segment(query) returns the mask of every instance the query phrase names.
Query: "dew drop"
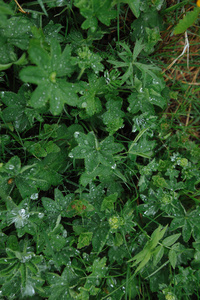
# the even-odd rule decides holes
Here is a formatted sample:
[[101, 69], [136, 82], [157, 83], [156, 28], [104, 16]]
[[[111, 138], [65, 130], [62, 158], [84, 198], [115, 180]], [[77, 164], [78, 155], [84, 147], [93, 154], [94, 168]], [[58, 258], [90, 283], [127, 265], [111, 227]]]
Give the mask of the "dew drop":
[[35, 193], [31, 195], [30, 198], [30, 199], [34, 200], [38, 199], [38, 193]]
[[41, 220], [44, 216], [44, 213], [38, 213], [38, 216]]
[[79, 138], [78, 137], [80, 133], [81, 132], [75, 132], [74, 135], [75, 138]]
[[112, 169], [116, 169], [116, 164], [115, 164], [111, 166]]

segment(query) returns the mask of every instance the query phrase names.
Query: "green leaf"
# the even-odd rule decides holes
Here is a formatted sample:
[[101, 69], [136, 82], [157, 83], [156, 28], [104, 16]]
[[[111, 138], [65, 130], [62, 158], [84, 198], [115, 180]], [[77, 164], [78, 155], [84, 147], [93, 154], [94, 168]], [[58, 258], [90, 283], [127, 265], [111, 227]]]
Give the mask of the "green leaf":
[[159, 227], [152, 233], [151, 237], [151, 241], [149, 243], [148, 247], [150, 247], [150, 249], [154, 249], [157, 245], [160, 240], [164, 235], [167, 229], [168, 225], [166, 225], [163, 229], [161, 225], [159, 225]]
[[[75, 61], [78, 65], [81, 70], [81, 72], [87, 70], [85, 69], [91, 68], [97, 75], [99, 72], [104, 70], [104, 67], [102, 63], [101, 64], [102, 59], [100, 55], [101, 54], [91, 52], [88, 46], [83, 46], [83, 47], [78, 49], [77, 52], [77, 57], [73, 59], [75, 59]], [[87, 19], [84, 23], [87, 21], [88, 21]]]
[[0, 71], [5, 70], [11, 67], [13, 65], [11, 64], [19, 65], [23, 64], [25, 62], [26, 58], [26, 54], [24, 52], [21, 57], [17, 60], [11, 63], [5, 64], [0, 64]]
[[157, 247], [153, 253], [153, 265], [156, 266], [161, 260], [164, 254], [164, 247], [160, 245], [160, 246]]
[[162, 177], [159, 176], [161, 175], [154, 175], [156, 176], [152, 176], [152, 180], [154, 185], [157, 187], [165, 188], [169, 188], [168, 184], [164, 178]]
[[91, 18], [88, 18], [83, 22], [81, 26], [83, 28], [81, 29], [86, 29], [91, 28], [91, 31], [94, 32], [96, 31], [98, 26], [98, 22], [97, 18], [93, 17], [89, 17]]
[[47, 102], [50, 97], [51, 93], [51, 90], [49, 89], [49, 85], [48, 83], [44, 83], [39, 85], [38, 86], [34, 91], [32, 94], [31, 99], [31, 105], [35, 108], [40, 108], [45, 106]]
[[19, 269], [21, 274], [22, 284], [23, 288], [24, 287], [26, 286], [27, 278], [27, 273], [25, 264], [21, 264]]
[[102, 203], [101, 207], [101, 211], [104, 211], [108, 209], [109, 210], [114, 210], [114, 204], [116, 201], [118, 197], [118, 193], [113, 193], [115, 194], [112, 194], [107, 197], [105, 197]]
[[116, 260], [118, 264], [122, 265], [124, 261], [125, 258], [126, 260], [130, 257], [126, 247], [122, 243], [122, 245], [118, 247], [116, 246], [110, 247], [110, 248], [108, 252], [109, 259], [111, 263], [115, 262]]
[[113, 154], [119, 152], [123, 150], [123, 146], [121, 144], [115, 143], [114, 142], [114, 138], [110, 136], [106, 138], [102, 141], [99, 143], [96, 137], [93, 132], [89, 132], [86, 136], [84, 133], [80, 132], [75, 132], [74, 136], [77, 141], [79, 145], [77, 147], [73, 148], [69, 155], [69, 157], [74, 158], [78, 158], [80, 159], [84, 157], [86, 170], [90, 173], [94, 172], [94, 171], [98, 166], [100, 163], [105, 166], [110, 166], [110, 168], [116, 168], [115, 162], [113, 156]]
[[6, 64], [0, 64], [0, 71], [6, 70], [10, 68], [11, 67], [13, 63], [8, 63]]
[[50, 104], [50, 109], [53, 115], [59, 115], [62, 111], [64, 106], [65, 98], [63, 93], [61, 89], [60, 90], [58, 85], [54, 86], [53, 88], [53, 86], [51, 87]]
[[92, 28], [91, 29], [92, 33], [93, 32], [97, 29], [97, 22], [96, 18], [98, 18], [100, 22], [108, 26], [110, 25], [111, 19], [117, 18], [116, 17], [116, 10], [112, 10], [112, 5], [110, 0], [103, 0], [105, 1], [98, 0], [87, 2], [80, 0], [75, 0], [73, 4], [79, 8], [81, 13], [87, 20], [83, 22], [82, 26], [80, 26], [84, 29]]
[[135, 114], [140, 111], [143, 113], [147, 111], [151, 113], [152, 114], [154, 114], [154, 109], [152, 104], [150, 103], [149, 98], [149, 92], [145, 89], [144, 91], [140, 93], [140, 94], [136, 92], [132, 92], [130, 96], [128, 98], [129, 106], [127, 110], [133, 114]]
[[[59, 89], [58, 93], [59, 92], [62, 98], [63, 103], [65, 103], [71, 106], [77, 106], [78, 103], [77, 88], [75, 84], [68, 82], [65, 81], [60, 79], [58, 82], [58, 86], [56, 87]], [[55, 91], [55, 101], [56, 99], [56, 89]], [[56, 88], [55, 87], [51, 87], [54, 88]]]
[[124, 0], [121, 2], [127, 3], [135, 16], [137, 19], [140, 15], [140, 12], [141, 0]]
[[134, 48], [133, 53], [133, 61], [135, 61], [138, 56], [143, 49], [144, 48], [144, 44], [142, 43], [143, 39], [142, 37], [139, 41], [137, 38]]
[[88, 94], [88, 95], [83, 96], [80, 98], [81, 104], [79, 106], [80, 108], [84, 108], [89, 116], [91, 116], [97, 113], [101, 112], [102, 108], [101, 102], [98, 97], [94, 97], [96, 96], [89, 93]]
[[[66, 76], [64, 75], [70, 76], [74, 70], [74, 67], [72, 63], [71, 54], [71, 49], [70, 45], [66, 45], [66, 46], [61, 55], [55, 60], [55, 56], [59, 54], [58, 53], [51, 50], [52, 51], [54, 55], [54, 57], [51, 53], [52, 61], [52, 69], [53, 69], [57, 72], [57, 76], [59, 77]], [[58, 45], [59, 45], [57, 41], [53, 40], [51, 40], [52, 48], [55, 43]]]
[[155, 148], [156, 144], [156, 142], [154, 141], [152, 141], [146, 138], [146, 136], [145, 136], [141, 138], [137, 144], [134, 144], [131, 150], [130, 152], [129, 150], [129, 157], [133, 160], [135, 160], [135, 157], [137, 156], [146, 157], [144, 158], [149, 158], [154, 154], [153, 149]]
[[36, 275], [40, 272], [38, 266], [35, 264], [39, 262], [39, 261], [35, 263], [34, 262], [34, 258], [33, 261], [28, 261], [26, 264], [27, 267], [32, 273]]
[[129, 262], [135, 260], [135, 261], [133, 265], [134, 266], [138, 264], [138, 263], [142, 261], [147, 254], [149, 250], [148, 250], [146, 246], [145, 247], [145, 248], [137, 254], [131, 259], [127, 262]]
[[42, 199], [42, 203], [44, 207], [47, 211], [56, 214], [54, 213], [59, 213], [59, 209], [56, 202], [49, 198], [43, 197]]
[[134, 140], [131, 144], [129, 148], [129, 153], [131, 151], [135, 144], [137, 144], [138, 141], [149, 128], [144, 128], [144, 129], [140, 131], [140, 133], [136, 136]]
[[145, 256], [135, 271], [134, 274], [138, 273], [149, 261], [151, 258], [151, 252], [147, 252]]
[[5, 122], [12, 122], [15, 128], [19, 131], [24, 131], [28, 127], [34, 124], [35, 119], [36, 119], [41, 122], [43, 121], [43, 120], [39, 113], [35, 110], [27, 107], [27, 97], [30, 97], [31, 92], [30, 88], [26, 85], [22, 85], [17, 94], [10, 92], [1, 92], [0, 95], [2, 101], [7, 107], [2, 111], [3, 117]]
[[61, 153], [60, 156], [60, 161], [55, 163], [55, 154], [57, 157], [57, 153], [49, 153], [45, 158], [45, 159], [36, 164], [29, 170], [29, 168], [22, 172], [16, 178], [16, 184], [21, 194], [24, 198], [38, 192], [38, 188], [42, 190], [48, 190], [51, 185], [57, 185], [61, 182], [61, 178], [60, 174], [58, 174], [56, 170], [58, 170], [61, 166], [59, 165], [65, 161]]
[[122, 104], [122, 99], [119, 97], [118, 97], [114, 99], [114, 97], [108, 97], [108, 100], [106, 104], [106, 111], [102, 116], [103, 121], [106, 126], [107, 126], [107, 130], [110, 134], [114, 134], [117, 130], [123, 127], [123, 118], [125, 115], [125, 113], [121, 110]]
[[147, 74], [156, 81], [157, 81], [158, 77], [157, 78], [156, 72], [158, 72], [162, 70], [158, 67], [154, 65], [145, 64], [137, 62], [134, 63], [134, 64], [142, 73], [143, 78], [145, 79]]
[[162, 92], [165, 87], [165, 84], [161, 78], [156, 75], [157, 79], [156, 80], [151, 77], [145, 73], [144, 81], [138, 80], [136, 76], [134, 79], [134, 83], [135, 91], [134, 89], [132, 93], [128, 98], [128, 100], [130, 104], [127, 110], [135, 114], [139, 111], [142, 111], [144, 114], [148, 112], [149, 114], [154, 115], [154, 109], [153, 105], [159, 106], [159, 107], [163, 108], [166, 104], [166, 99], [162, 96]]
[[47, 153], [44, 148], [41, 144], [42, 143], [26, 142], [24, 144], [25, 148], [26, 146], [27, 151], [28, 151], [34, 155], [34, 156], [39, 157], [43, 157], [47, 156]]
[[[43, 32], [41, 32], [41, 38], [42, 40], [45, 39], [44, 43], [46, 42], [51, 45], [52, 39], [56, 40], [60, 42], [63, 42], [64, 38], [59, 32], [63, 27], [62, 25], [58, 23], [59, 24], [54, 24], [53, 20], [49, 20], [51, 21], [43, 28]], [[37, 32], [39, 31], [38, 28], [35, 27], [34, 29], [32, 27], [32, 32], [34, 32], [34, 30]], [[58, 4], [61, 4], [61, 1], [63, 0], [54, 0], [60, 3]], [[49, 5], [51, 3], [49, 2], [45, 4]], [[67, 2], [67, 0], [64, 0], [62, 1]], [[36, 34], [37, 37], [37, 33]]]
[[172, 264], [173, 269], [175, 269], [177, 261], [177, 256], [176, 251], [172, 250], [170, 250], [169, 253], [169, 259], [171, 266]]
[[73, 106], [77, 106], [77, 89], [72, 85], [74, 84], [68, 82], [64, 79], [59, 79], [59, 78], [67, 75], [69, 76], [73, 72], [74, 68], [71, 63], [71, 48], [67, 45], [62, 54], [60, 45], [57, 40], [51, 40], [51, 56], [48, 52], [38, 45], [33, 44], [29, 49], [29, 53], [31, 61], [37, 65], [37, 67], [29, 66], [23, 69], [19, 74], [21, 79], [26, 82], [30, 82], [39, 85], [32, 94], [31, 99], [31, 105], [35, 108], [39, 108], [44, 107], [47, 103], [50, 99], [50, 109], [53, 114], [56, 115], [61, 113], [65, 103]]
[[60, 7], [69, 5], [69, 4], [67, 0], [53, 0], [49, 1], [48, 3], [45, 4], [49, 5], [47, 6], [51, 8], [56, 7]]
[[115, 235], [114, 246], [117, 247], [121, 246], [124, 242], [122, 235], [120, 233], [116, 232]]
[[7, 40], [8, 43], [13, 45], [21, 49], [22, 50], [27, 50], [28, 48], [30, 39], [32, 35], [31, 28], [34, 24], [32, 20], [28, 18], [21, 16], [22, 17], [17, 16], [13, 16], [4, 24], [3, 25], [3, 35]]
[[152, 255], [155, 255], [154, 260], [155, 263], [159, 263], [157, 262], [162, 258], [163, 254], [163, 250], [161, 250], [161, 248], [154, 250], [157, 245], [164, 235], [167, 229], [168, 225], [163, 228], [162, 227], [160, 224], [159, 227], [156, 229], [154, 231], [151, 236], [151, 240], [147, 242], [143, 250], [141, 251], [130, 260], [129, 261], [129, 262], [135, 260], [135, 261], [132, 266], [139, 264], [135, 272], [135, 274], [141, 270], [149, 261], [151, 259]]
[[183, 216], [177, 216], [177, 217], [173, 219], [170, 225], [170, 230], [173, 230], [171, 231], [178, 229], [176, 228], [180, 228], [184, 226], [185, 221], [185, 217]]
[[11, 7], [9, 7], [11, 6], [7, 4], [2, 1], [0, 3], [0, 23], [1, 25], [5, 24], [5, 23], [7, 19], [7, 15], [13, 15], [14, 13]]
[[43, 11], [46, 16], [48, 17], [48, 14], [46, 10], [42, 0], [37, 0]]
[[179, 21], [179, 23], [175, 26], [174, 30], [174, 34], [180, 34], [186, 31], [189, 27], [193, 25], [193, 24], [197, 19], [200, 12], [200, 7], [195, 7], [193, 11], [186, 12], [186, 14], [183, 19]]
[[78, 243], [77, 248], [79, 249], [89, 245], [92, 239], [93, 233], [94, 232], [85, 232], [81, 233], [78, 239]]
[[78, 107], [85, 109], [86, 113], [90, 116], [95, 115], [93, 114], [97, 113], [101, 112], [102, 108], [101, 102], [98, 96], [104, 92], [105, 82], [105, 78], [101, 77], [99, 78], [94, 74], [90, 73], [88, 76], [89, 83], [84, 82], [80, 82], [79, 86], [80, 90], [79, 93], [83, 95], [79, 99]]
[[114, 141], [114, 137], [113, 136], [109, 136], [107, 137], [103, 140], [101, 141], [99, 147], [100, 145], [100, 151], [102, 154], [102, 156], [105, 152], [105, 157], [107, 152], [107, 155], [116, 153], [120, 152], [124, 149], [123, 145], [119, 143], [115, 143]]
[[106, 267], [106, 262], [107, 258], [105, 257], [101, 258], [101, 259], [99, 258], [95, 259], [92, 266], [87, 267], [87, 271], [92, 272], [87, 278], [86, 282], [84, 286], [85, 289], [91, 288], [91, 285], [93, 285], [95, 286], [100, 284], [100, 280], [96, 281], [96, 278], [100, 279], [104, 277], [108, 269], [108, 267]]
[[[111, 5], [109, 0], [105, 1], [104, 0], [104, 4], [100, 7], [102, 8], [100, 10], [97, 4], [97, 7], [98, 11], [97, 16], [100, 21], [101, 22], [106, 25], [109, 26], [111, 22], [111, 18], [112, 19], [116, 18], [117, 13], [116, 10], [112, 10]], [[102, 1], [98, 1], [101, 3], [102, 5]]]
[[21, 169], [21, 162], [19, 157], [18, 156], [14, 156], [2, 167], [0, 167], [0, 172], [5, 172], [9, 174], [14, 175], [14, 176], [19, 174]]
[[148, 54], [153, 53], [155, 49], [155, 45], [160, 41], [162, 40], [160, 35], [160, 31], [158, 27], [152, 28], [147, 27], [145, 28], [146, 34], [146, 36], [144, 40], [144, 51]]
[[[10, 296], [9, 287], [12, 292], [18, 293], [20, 289], [23, 296], [34, 296], [35, 290], [45, 282], [40, 277], [40, 273], [38, 265], [40, 265], [43, 258], [42, 256], [37, 256], [33, 253], [27, 250], [27, 244], [22, 240], [21, 244], [23, 248], [23, 252], [15, 251], [7, 248], [7, 254], [13, 256], [12, 260], [15, 260], [15, 268], [9, 272], [8, 277], [5, 279], [1, 288], [4, 295]], [[37, 270], [37, 280], [34, 279], [34, 273], [27, 267], [31, 263]], [[4, 257], [4, 262], [10, 262], [10, 268], [12, 263], [10, 257]], [[6, 272], [6, 269], [2, 270], [2, 267], [0, 272], [2, 271]], [[27, 290], [27, 285], [29, 287]], [[0, 263], [1, 265], [1, 260]]]
[[14, 235], [10, 235], [8, 238], [7, 244], [7, 248], [8, 248], [14, 251], [19, 251], [19, 245], [17, 237]]
[[168, 247], [169, 247], [175, 243], [179, 238], [181, 236], [180, 232], [179, 234], [175, 234], [170, 236], [166, 238], [162, 241], [163, 246]]
[[192, 233], [192, 229], [190, 224], [188, 220], [187, 222], [187, 219], [186, 219], [182, 229], [182, 233], [183, 239], [185, 242], [188, 242], [190, 238]]
[[47, 153], [56, 153], [60, 152], [60, 148], [52, 141], [50, 141], [46, 144], [48, 145], [45, 145], [45, 150], [46, 148]]
[[108, 237], [110, 228], [109, 227], [106, 223], [105, 225], [101, 225], [101, 227], [97, 228], [94, 233], [92, 238], [92, 242], [93, 250], [98, 253], [100, 253], [106, 242]]
[[[19, 263], [15, 260], [17, 259], [8, 259], [8, 264], [10, 265], [4, 268], [2, 265], [3, 264], [1, 260], [0, 262], [1, 270], [0, 269], [0, 274], [2, 277], [7, 276], [14, 272], [19, 268]], [[4, 260], [5, 262], [5, 257]]]
[[25, 82], [28, 82], [39, 85], [40, 84], [44, 81], [46, 76], [46, 72], [44, 70], [34, 66], [29, 66], [21, 70], [19, 75], [21, 80]]
[[42, 48], [36, 45], [30, 47], [28, 52], [30, 57], [31, 61], [35, 64], [41, 69], [39, 70], [44, 70], [46, 75], [46, 71], [50, 71], [51, 69], [51, 65], [50, 67], [51, 60], [49, 54]]
[[49, 288], [47, 289], [48, 299], [53, 300], [65, 299], [67, 296], [67, 299], [71, 300], [75, 299], [71, 296], [71, 291], [74, 285], [76, 285], [79, 280], [79, 279], [73, 268], [71, 266], [67, 266], [62, 273], [61, 277], [55, 273], [47, 273], [47, 281], [49, 284]]
[[60, 212], [62, 216], [65, 216], [67, 209], [70, 204], [73, 200], [73, 195], [69, 194], [70, 195], [63, 196], [62, 192], [57, 188], [54, 191], [54, 197], [56, 204], [57, 207], [59, 207]]

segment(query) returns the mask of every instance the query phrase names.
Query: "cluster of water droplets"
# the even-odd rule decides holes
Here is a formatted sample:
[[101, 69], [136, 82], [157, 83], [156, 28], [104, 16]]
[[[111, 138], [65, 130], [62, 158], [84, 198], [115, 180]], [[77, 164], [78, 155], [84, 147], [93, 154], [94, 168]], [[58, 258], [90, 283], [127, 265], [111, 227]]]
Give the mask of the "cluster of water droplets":
[[23, 208], [19, 209], [14, 208], [9, 214], [8, 217], [8, 223], [10, 224], [15, 223], [15, 227], [18, 228], [22, 228], [26, 225], [28, 224], [28, 220], [30, 216], [28, 209]]

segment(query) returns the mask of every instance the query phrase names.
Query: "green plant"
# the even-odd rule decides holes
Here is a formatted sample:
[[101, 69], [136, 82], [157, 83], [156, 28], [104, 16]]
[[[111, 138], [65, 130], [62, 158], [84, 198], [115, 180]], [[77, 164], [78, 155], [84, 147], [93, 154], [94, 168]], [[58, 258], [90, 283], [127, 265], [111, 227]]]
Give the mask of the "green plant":
[[[17, 1], [0, 1], [0, 146], [0, 299], [114, 299], [199, 299], [200, 236], [199, 231], [199, 161], [200, 153], [194, 130], [198, 130], [198, 87], [193, 93], [191, 103], [186, 103], [192, 94], [191, 90], [185, 91], [183, 85], [174, 83], [167, 85], [161, 70], [161, 61], [157, 57], [158, 43], [163, 41], [161, 31], [165, 29], [163, 12], [170, 17], [174, 10], [184, 6], [187, 2], [168, 8], [163, 0], [119, 1], [52, 0], [44, 1], [30, 1], [17, 5]], [[174, 114], [174, 118], [168, 114], [168, 105], [180, 98], [178, 91], [186, 100], [180, 103], [181, 111]], [[179, 116], [188, 116], [188, 107], [195, 106], [189, 111], [194, 117], [194, 125], [182, 127]]]
[[200, 10], [198, 3], [197, 2], [197, 6], [194, 10], [187, 13], [182, 20], [180, 20], [178, 24], [176, 26], [174, 30], [175, 35], [176, 34], [180, 34], [186, 31], [189, 27], [193, 25], [193, 24], [198, 18]]

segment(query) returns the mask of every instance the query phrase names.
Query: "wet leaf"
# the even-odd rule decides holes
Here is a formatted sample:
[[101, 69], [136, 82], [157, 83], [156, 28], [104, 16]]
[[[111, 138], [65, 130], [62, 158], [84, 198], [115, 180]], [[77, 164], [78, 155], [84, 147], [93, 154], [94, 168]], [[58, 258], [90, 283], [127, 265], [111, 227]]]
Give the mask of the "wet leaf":
[[68, 77], [73, 71], [73, 67], [70, 60], [71, 56], [71, 48], [67, 45], [62, 53], [60, 45], [57, 40], [51, 40], [51, 52], [50, 54], [39, 45], [31, 45], [29, 49], [29, 55], [32, 62], [38, 66], [29, 66], [24, 68], [20, 73], [20, 77], [24, 82], [28, 82], [33, 83], [39, 85], [32, 94], [31, 99], [31, 103], [34, 108], [39, 108], [44, 107], [47, 103], [50, 99], [50, 109], [53, 114], [57, 114], [61, 113], [65, 103], [75, 106], [78, 98], [76, 92], [73, 88], [73, 84], [71, 84], [59, 78], [67, 75]]
[[92, 239], [92, 237], [93, 233], [91, 232], [84, 232], [82, 233], [81, 233], [78, 239], [78, 244], [77, 246], [79, 249], [89, 245]]
[[175, 269], [177, 261], [177, 255], [175, 251], [174, 250], [170, 250], [169, 253], [169, 259], [171, 266], [172, 264], [173, 269]]
[[180, 232], [179, 234], [175, 234], [168, 237], [163, 240], [162, 243], [165, 247], [169, 247], [175, 243], [179, 238], [181, 236]]
[[112, 169], [116, 168], [115, 161], [113, 155], [114, 154], [119, 152], [123, 150], [123, 146], [121, 144], [115, 143], [113, 137], [109, 136], [99, 143], [94, 133], [95, 132], [89, 132], [87, 135], [81, 132], [75, 132], [74, 136], [77, 141], [79, 145], [77, 147], [73, 148], [69, 155], [69, 157], [73, 158], [84, 159], [85, 161], [85, 167], [88, 173], [90, 173], [94, 172], [97, 167], [101, 164], [109, 167]]
[[101, 211], [105, 211], [106, 209], [110, 210], [114, 210], [114, 203], [116, 202], [118, 195], [117, 193], [113, 194], [112, 194], [105, 198], [104, 199], [101, 206]]
[[106, 224], [96, 229], [93, 235], [92, 242], [93, 248], [95, 252], [100, 253], [106, 242], [109, 234], [109, 229], [110, 229], [108, 225]]
[[110, 134], [114, 134], [118, 129], [122, 128], [124, 123], [123, 118], [125, 115], [125, 113], [121, 110], [122, 104], [122, 99], [118, 97], [117, 99], [113, 99], [108, 97], [108, 100], [106, 104], [106, 111], [102, 116], [104, 124], [107, 126], [107, 130]]

